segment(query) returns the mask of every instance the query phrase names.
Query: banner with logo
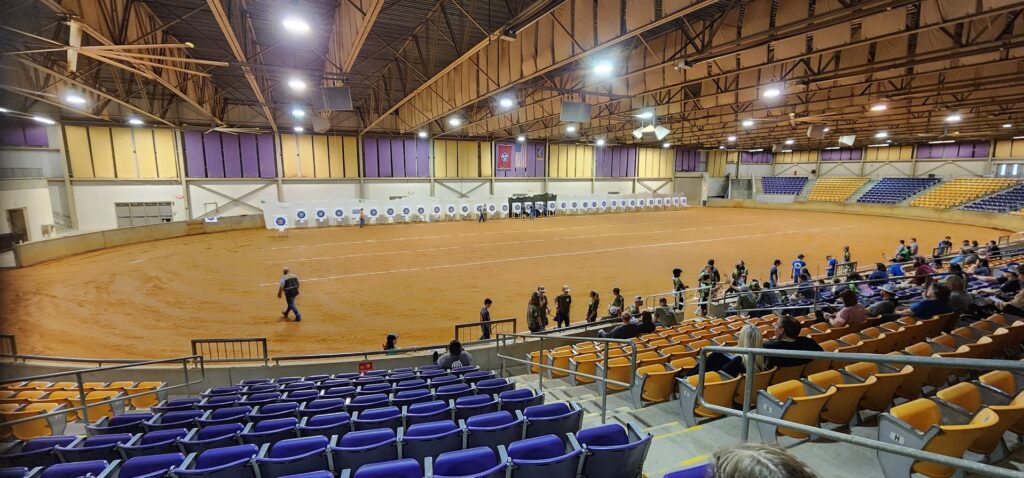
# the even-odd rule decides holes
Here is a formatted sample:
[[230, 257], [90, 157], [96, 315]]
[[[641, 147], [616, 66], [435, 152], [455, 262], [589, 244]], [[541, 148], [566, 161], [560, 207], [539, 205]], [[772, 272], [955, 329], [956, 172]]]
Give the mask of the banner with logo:
[[497, 155], [496, 168], [498, 170], [512, 170], [514, 147], [512, 144], [498, 144], [496, 148]]

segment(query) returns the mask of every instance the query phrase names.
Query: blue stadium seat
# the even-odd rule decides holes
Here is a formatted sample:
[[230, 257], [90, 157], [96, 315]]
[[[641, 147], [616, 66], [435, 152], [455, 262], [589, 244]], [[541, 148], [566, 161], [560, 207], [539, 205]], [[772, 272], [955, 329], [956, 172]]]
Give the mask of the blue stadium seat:
[[304, 377], [304, 381], [311, 382], [318, 384], [322, 381], [330, 378], [330, 374], [315, 374], [313, 375], [308, 375]]
[[575, 438], [584, 450], [583, 467], [583, 475], [589, 478], [615, 478], [622, 477], [637, 478], [641, 476], [644, 462], [653, 438], [651, 434], [643, 434], [631, 423], [627, 428], [617, 424], [608, 424], [582, 430], [575, 434]]
[[265, 392], [255, 393], [247, 395], [243, 395], [243, 400], [239, 401], [236, 405], [243, 406], [257, 407], [278, 402], [284, 396], [280, 393], [275, 391], [273, 392]]
[[253, 461], [260, 450], [254, 445], [247, 444], [210, 449], [198, 454], [190, 454], [183, 464], [173, 470], [173, 474], [177, 477], [218, 478], [246, 478], [255, 477]]
[[480, 370], [479, 366], [473, 365], [457, 367], [455, 367], [449, 370], [449, 373], [460, 376], [462, 376], [468, 373], [478, 371]]
[[582, 450], [567, 445], [556, 435], [543, 435], [537, 437], [529, 438], [512, 443], [508, 448], [508, 455], [512, 463], [511, 478], [575, 478], [582, 455]]
[[883, 178], [857, 199], [857, 203], [880, 204], [897, 204], [939, 183], [941, 179], [935, 178], [911, 178], [890, 177]]
[[146, 412], [138, 412], [134, 413], [127, 413], [110, 417], [105, 416], [93, 423], [85, 426], [87, 432], [91, 435], [119, 433], [129, 433], [133, 434], [143, 432], [143, 422], [151, 419], [156, 415]]
[[273, 383], [281, 385], [285, 385], [291, 383], [299, 382], [303, 380], [303, 377], [293, 376], [287, 376], [285, 377], [280, 377], [273, 380]]
[[392, 385], [392, 386], [403, 381], [412, 380], [417, 379], [417, 375], [412, 372], [404, 372], [400, 373], [394, 373], [390, 374], [385, 378], [386, 382]]
[[424, 476], [421, 466], [417, 461], [410, 459], [401, 459], [390, 461], [377, 463], [367, 464], [356, 470], [351, 478], [420, 478]]
[[295, 391], [300, 390], [311, 390], [316, 388], [316, 383], [309, 381], [295, 381], [297, 382], [286, 383], [281, 389], [282, 391], [287, 392]]
[[235, 406], [208, 411], [203, 417], [197, 419], [196, 423], [201, 429], [209, 426], [231, 423], [245, 423], [253, 410], [250, 406]]
[[416, 403], [420, 403], [432, 400], [434, 395], [426, 388], [420, 388], [418, 389], [402, 390], [395, 393], [391, 401], [392, 405], [400, 407], [408, 406]]
[[195, 407], [201, 411], [213, 410], [235, 406], [241, 399], [241, 395], [216, 395], [205, 398]]
[[354, 431], [336, 439], [329, 448], [335, 470], [351, 469], [356, 470], [364, 464], [394, 460], [398, 459], [397, 437], [395, 431], [390, 429], [374, 429], [376, 430]]
[[766, 176], [761, 178], [762, 190], [764, 194], [771, 194], [794, 195], [800, 194], [808, 181], [808, 177], [798, 176]]
[[444, 376], [448, 375], [447, 371], [439, 368], [432, 369], [425, 369], [419, 372], [420, 379], [428, 380], [432, 379], [436, 377]]
[[373, 408], [354, 413], [352, 420], [353, 430], [364, 430], [376, 428], [388, 428], [396, 430], [402, 425], [402, 411], [398, 407], [392, 406]]
[[271, 384], [272, 380], [268, 378], [258, 378], [256, 379], [246, 379], [241, 381], [238, 385], [247, 386], [258, 385]]
[[457, 398], [454, 403], [455, 415], [455, 420], [465, 420], [472, 416], [499, 411], [499, 401], [492, 396], [486, 394], [484, 395], [477, 395], [465, 396]]
[[312, 436], [281, 440], [275, 443], [263, 445], [260, 452], [255, 461], [259, 474], [261, 478], [275, 478], [286, 475], [323, 470], [328, 468], [327, 450], [329, 443], [328, 438], [321, 436]]
[[332, 376], [333, 379], [340, 379], [353, 380], [359, 377], [360, 373], [348, 372], [346, 373], [339, 373]]
[[459, 377], [454, 375], [447, 374], [431, 377], [429, 381], [430, 388], [435, 389], [448, 385], [461, 384], [463, 380]]
[[977, 200], [962, 207], [966, 210], [995, 213], [1002, 213], [1020, 210], [1024, 207], [1024, 182], [1018, 185], [1004, 190], [987, 197]]
[[351, 418], [349, 414], [345, 412], [326, 414], [303, 418], [297, 430], [300, 436], [309, 436], [320, 435], [329, 437], [333, 435], [341, 436], [351, 431]]
[[6, 467], [0, 468], [0, 478], [24, 478], [30, 474], [30, 468], [22, 466], [20, 467]]
[[259, 446], [263, 444], [270, 443], [289, 438], [295, 437], [296, 429], [298, 425], [298, 420], [293, 417], [287, 417], [278, 419], [266, 420], [256, 423], [248, 424], [239, 437], [243, 443], [250, 443]]
[[526, 420], [526, 431], [525, 436], [529, 438], [552, 434], [558, 437], [565, 437], [567, 433], [576, 433], [580, 428], [584, 411], [574, 402], [568, 403], [554, 403], [527, 407], [522, 414]]
[[187, 453], [199, 453], [210, 449], [238, 444], [238, 439], [239, 435], [244, 429], [243, 425], [238, 423], [217, 425], [201, 429], [195, 429], [187, 436], [178, 442]]
[[335, 386], [327, 389], [322, 393], [321, 398], [345, 398], [354, 397], [356, 394], [356, 388], [352, 386]]
[[16, 442], [4, 451], [4, 454], [0, 455], [0, 467], [15, 465], [29, 467], [48, 466], [59, 462], [59, 458], [54, 452], [54, 447], [71, 445], [78, 437], [72, 436], [57, 435], [51, 436], [34, 438], [24, 441]]
[[472, 448], [484, 446], [496, 451], [500, 445], [506, 445], [523, 438], [525, 420], [520, 412], [516, 410], [515, 415], [507, 411], [499, 411], [497, 412], [474, 416], [466, 420], [465, 425], [467, 437], [467, 448]]
[[151, 419], [144, 422], [143, 424], [145, 431], [153, 431], [174, 428], [191, 428], [195, 425], [195, 421], [205, 413], [199, 410], [183, 410], [181, 411], [174, 411], [158, 414]]
[[425, 457], [435, 457], [442, 453], [462, 449], [463, 439], [463, 429], [450, 419], [431, 422], [415, 424], [407, 428], [400, 429], [398, 436], [402, 458], [412, 458], [422, 463]]
[[440, 400], [418, 403], [406, 407], [404, 414], [405, 422], [405, 426], [408, 427], [414, 424], [440, 420], [452, 420], [452, 407], [450, 403]]
[[389, 383], [371, 383], [358, 387], [356, 395], [361, 396], [379, 394], [390, 394], [392, 391], [392, 385]]
[[53, 465], [45, 469], [40, 476], [40, 478], [80, 478], [90, 476], [98, 475], [104, 471], [108, 466], [108, 462], [103, 460], [94, 460], [92, 461], [85, 461], [70, 463], [62, 463]]
[[180, 453], [169, 453], [164, 454], [134, 457], [129, 459], [122, 464], [118, 470], [117, 478], [157, 478], [166, 476], [172, 469], [181, 465], [184, 461], [185, 457]]
[[298, 403], [292, 402], [286, 402], [282, 403], [274, 403], [262, 406], [257, 409], [249, 417], [251, 423], [257, 423], [261, 421], [275, 419], [291, 417], [295, 417], [300, 407]]
[[434, 393], [435, 400], [453, 400], [465, 396], [473, 395], [473, 390], [470, 385], [462, 383], [453, 384], [445, 385], [435, 388]]
[[398, 382], [394, 385], [394, 391], [397, 393], [401, 393], [402, 391], [415, 390], [424, 390], [429, 388], [428, 384], [425, 380], [417, 378], [412, 378], [414, 379], [405, 380]]
[[463, 478], [467, 477], [480, 478], [504, 478], [508, 465], [503, 446], [497, 455], [493, 449], [485, 447], [478, 447], [443, 453], [434, 461], [428, 460], [427, 468], [433, 478]]
[[495, 379], [495, 373], [491, 371], [478, 371], [480, 370], [466, 373], [462, 377], [465, 383], [472, 385], [482, 380]]
[[210, 388], [205, 391], [200, 393], [200, 397], [206, 398], [216, 396], [235, 395], [239, 395], [243, 388], [242, 386], [236, 386], [220, 387]]
[[194, 410], [201, 400], [202, 399], [192, 397], [190, 398], [165, 400], [150, 409], [150, 411], [157, 414], [177, 411]]
[[262, 393], [279, 393], [280, 386], [276, 384], [270, 383], [263, 384], [249, 385], [242, 389], [241, 394], [243, 397]]
[[335, 476], [329, 471], [322, 470], [313, 472], [288, 475], [279, 478], [332, 478]]
[[499, 393], [500, 410], [512, 412], [517, 410], [521, 411], [531, 406], [539, 405], [544, 403], [544, 396], [540, 394], [536, 394], [531, 388], [523, 388]]
[[357, 396], [349, 402], [347, 411], [350, 413], [357, 412], [371, 408], [375, 408], [385, 406], [389, 404], [389, 399], [388, 395], [382, 394], [375, 394], [373, 395]]
[[319, 390], [324, 391], [332, 388], [341, 387], [346, 387], [351, 385], [351, 381], [347, 379], [337, 379], [329, 378], [324, 380], [317, 383], [316, 388]]
[[320, 395], [318, 390], [312, 389], [301, 389], [287, 392], [281, 400], [283, 402], [293, 402], [301, 404], [317, 399]]
[[120, 450], [128, 458], [140, 456], [171, 453], [179, 451], [178, 441], [185, 438], [188, 434], [188, 430], [181, 428], [160, 430], [137, 435], [130, 441], [120, 446]]
[[134, 436], [124, 432], [123, 434], [114, 434], [98, 435], [80, 438], [68, 445], [55, 446], [54, 450], [63, 462], [71, 462], [95, 460], [101, 460], [112, 461], [121, 458], [118, 448], [119, 445], [129, 442]]
[[496, 395], [502, 392], [513, 390], [515, 386], [511, 380], [503, 378], [494, 378], [479, 381], [475, 384], [475, 388], [478, 394], [485, 394]]
[[298, 411], [299, 418], [323, 414], [344, 412], [347, 406], [345, 398], [330, 398], [328, 399], [319, 399], [313, 400], [302, 405]]

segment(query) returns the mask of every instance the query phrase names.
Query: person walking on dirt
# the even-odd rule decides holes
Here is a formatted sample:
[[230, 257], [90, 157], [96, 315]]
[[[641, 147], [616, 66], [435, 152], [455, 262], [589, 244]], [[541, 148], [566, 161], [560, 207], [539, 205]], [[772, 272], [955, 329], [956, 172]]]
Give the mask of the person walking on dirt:
[[484, 304], [480, 312], [481, 329], [482, 333], [479, 340], [489, 340], [491, 337], [490, 312], [489, 310], [492, 304], [492, 300], [489, 298], [484, 299]]
[[683, 271], [681, 268], [676, 268], [672, 270], [673, 282], [673, 293], [675, 301], [674, 306], [676, 310], [682, 310], [684, 301], [684, 293], [687, 286], [682, 282], [681, 275]]
[[572, 300], [569, 287], [567, 286], [563, 286], [561, 295], [556, 296], [556, 312], [555, 316], [556, 328], [567, 327], [570, 325], [570, 309]]
[[362, 228], [364, 227], [366, 220], [366, 214], [364, 209], [360, 207], [359, 216], [359, 227]]
[[282, 313], [283, 317], [287, 319], [289, 312], [294, 312], [296, 322], [301, 321], [301, 314], [295, 304], [295, 300], [299, 293], [300, 282], [298, 278], [295, 274], [291, 274], [287, 267], [283, 269], [283, 274], [279, 282], [279, 289], [277, 295], [279, 299], [284, 295], [288, 307]]

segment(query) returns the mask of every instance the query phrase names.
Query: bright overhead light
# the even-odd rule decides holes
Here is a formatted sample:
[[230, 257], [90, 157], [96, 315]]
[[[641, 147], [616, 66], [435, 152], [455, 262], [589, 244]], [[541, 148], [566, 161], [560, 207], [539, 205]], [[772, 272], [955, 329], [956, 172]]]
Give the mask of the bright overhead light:
[[565, 129], [566, 132], [572, 133], [577, 131], [577, 127], [574, 125], [567, 125]]
[[870, 111], [883, 111], [887, 109], [887, 104], [883, 103], [879, 103], [875, 104], [870, 107]]
[[638, 114], [634, 116], [640, 119], [650, 119], [654, 117], [654, 113], [651, 111], [643, 111]]
[[754, 125], [754, 121], [751, 119], [745, 119], [747, 120], [743, 120], [741, 123], [742, 126], [748, 128], [753, 126]]
[[525, 142], [527, 138], [523, 135], [520, 135], [516, 138], [517, 142]]
[[427, 131], [419, 131], [417, 134], [418, 137], [422, 139], [426, 139], [428, 136], [428, 135]]
[[725, 146], [724, 145], [720, 145], [718, 149], [723, 150], [725, 149]]
[[946, 123], [947, 122], [951, 122], [950, 123], [962, 121], [962, 117], [960, 114], [954, 113], [949, 115], [945, 118]]
[[290, 78], [287, 83], [288, 85], [293, 91], [300, 92], [305, 90], [307, 85], [304, 81], [298, 78]]
[[37, 116], [33, 116], [32, 119], [37, 122], [49, 125], [57, 124], [54, 120], [45, 117]]
[[765, 150], [762, 148], [755, 148], [757, 149], [751, 149], [747, 151], [749, 152], [762, 152]]
[[292, 129], [296, 132], [300, 133], [304, 131], [304, 128], [301, 126], [296, 126]]
[[662, 144], [662, 147], [668, 149], [666, 148], [670, 148], [672, 145], [670, 144], [672, 143], [666, 142]]
[[826, 127], [821, 131], [826, 132], [828, 132], [832, 129], [828, 127]]
[[889, 136], [887, 132], [885, 131], [879, 131], [881, 132], [877, 132], [874, 136], [876, 138], [883, 139], [888, 137]]
[[773, 98], [777, 97], [781, 95], [781, 90], [775, 87], [771, 87], [767, 89], [762, 94], [764, 98]]
[[830, 147], [826, 147], [823, 149], [828, 150], [837, 150], [841, 148], [837, 146], [832, 146]]
[[786, 153], [790, 153], [794, 151], [791, 149], [784, 149], [779, 152]]
[[1013, 126], [1013, 124], [1011, 123], [1006, 123], [1002, 125], [1002, 128], [1012, 128]]
[[300, 108], [293, 108], [291, 112], [292, 116], [296, 118], [303, 118], [305, 115], [305, 111]]
[[867, 147], [871, 148], [886, 147], [891, 146], [887, 143], [882, 143], [878, 144], [875, 144], [867, 145]]
[[955, 143], [955, 140], [936, 140], [932, 141], [929, 141], [928, 144], [944, 144]]
[[513, 99], [509, 98], [505, 97], [507, 98], [501, 98], [499, 101], [499, 105], [503, 108], [508, 109], [514, 107], [516, 103]]
[[1024, 136], [1015, 136], [1011, 139], [1024, 139]]
[[789, 139], [785, 140], [784, 144], [788, 145], [792, 145], [795, 144], [795, 140], [793, 139]]
[[888, 139], [884, 142], [888, 143], [892, 143], [893, 141], [890, 139]]
[[5, 108], [0, 107], [0, 113], [6, 113], [11, 111]]
[[285, 18], [282, 22], [283, 27], [290, 32], [301, 34], [308, 33], [310, 30], [310, 26], [304, 19], [297, 17], [291, 16]]
[[606, 140], [602, 138], [600, 138], [595, 141], [596, 146], [601, 147], [605, 146], [606, 142]]
[[130, 118], [128, 121], [129, 124], [137, 126], [145, 124], [144, 123], [144, 121], [138, 118]]
[[70, 104], [78, 105], [82, 105], [86, 104], [87, 100], [82, 96], [77, 93], [70, 92], [65, 95], [65, 101]]
[[737, 138], [736, 136], [732, 135], [731, 135], [727, 137], [727, 141], [731, 142], [735, 142]]
[[457, 127], [461, 125], [463, 120], [459, 117], [455, 116], [448, 118], [448, 124], [453, 127]]
[[613, 72], [614, 66], [611, 61], [605, 60], [601, 60], [594, 65], [593, 70], [594, 74], [601, 76], [610, 76]]

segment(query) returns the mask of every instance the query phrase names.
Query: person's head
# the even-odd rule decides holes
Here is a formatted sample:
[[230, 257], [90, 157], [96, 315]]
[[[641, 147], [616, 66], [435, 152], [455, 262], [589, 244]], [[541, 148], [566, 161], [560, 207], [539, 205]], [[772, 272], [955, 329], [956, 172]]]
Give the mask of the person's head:
[[643, 300], [642, 296], [638, 296], [640, 295], [634, 297], [634, 304], [638, 306], [642, 306], [644, 301]]
[[832, 256], [830, 255], [826, 255], [826, 259], [827, 261], [831, 261], [832, 260]]
[[922, 265], [925, 263], [925, 259], [921, 256], [915, 256], [913, 260], [914, 267]]
[[706, 265], [704, 269], [705, 272], [710, 273], [713, 271], [713, 265], [709, 265]]
[[540, 293], [536, 291], [534, 291], [531, 296], [529, 303], [529, 305], [538, 306], [539, 308], [540, 302]]
[[916, 237], [912, 237], [911, 240], [912, 243], [916, 243], [917, 242], [917, 238]]
[[628, 324], [632, 321], [632, 317], [627, 310], [620, 313], [620, 318], [624, 324]]
[[963, 272], [961, 264], [957, 263], [951, 263], [949, 266], [949, 272], [952, 273], [956, 274], [960, 274]]
[[715, 260], [713, 259], [709, 259], [706, 264], [713, 267], [715, 264]]
[[562, 294], [565, 295], [569, 295], [571, 291], [568, 285], [563, 285], [562, 290]]
[[360, 208], [359, 211], [362, 212], [365, 210], [362, 208]]
[[979, 267], [989, 268], [989, 259], [987, 258], [979, 258], [977, 265]]
[[787, 315], [782, 315], [777, 321], [775, 325], [775, 330], [777, 338], [786, 338], [795, 339], [799, 336], [801, 328], [801, 323], [791, 316]]
[[1019, 279], [1019, 275], [1017, 271], [1015, 270], [1008, 269], [1004, 269], [1003, 273], [1004, 277], [1008, 280], [1017, 280]]
[[847, 245], [843, 247], [844, 252], [848, 252], [849, 250], [849, 246]]
[[877, 263], [875, 264], [877, 272], [878, 271], [885, 271], [886, 269], [886, 267], [884, 263]]
[[964, 246], [968, 246], [970, 245], [970, 241], [965, 239], [965, 240], [962, 241], [962, 245]]
[[682, 269], [678, 268], [676, 268], [672, 270], [672, 273], [673, 277], [680, 277], [681, 273], [682, 273]]
[[842, 291], [839, 296], [843, 303], [845, 307], [850, 307], [856, 305], [858, 302], [858, 298], [856, 293], [849, 289]]
[[616, 287], [612, 289], [613, 294], [617, 296], [618, 295], [620, 295], [620, 289], [617, 287]]
[[484, 307], [489, 308], [490, 308], [492, 304], [492, 300], [490, 298], [486, 298], [484, 301]]
[[595, 290], [591, 290], [589, 294], [590, 297], [595, 299], [599, 297], [599, 295], [597, 291]]
[[896, 290], [891, 284], [887, 284], [879, 288], [880, 294], [884, 300], [893, 300], [896, 296]]
[[782, 261], [780, 259], [776, 259], [773, 261], [773, 265], [778, 266], [782, 264]]
[[[762, 334], [758, 328], [750, 323], [743, 326], [738, 334], [737, 347], [750, 348], [763, 348], [763, 339]], [[767, 368], [765, 356], [754, 356], [755, 365], [752, 369], [753, 373], [759, 373]], [[748, 355], [741, 355], [744, 365], [747, 370], [751, 370], [751, 368], [747, 363]]]
[[735, 447], [717, 451], [713, 454], [714, 474], [715, 478], [816, 478], [817, 476], [808, 466], [778, 446], [758, 443], [745, 443]]
[[945, 236], [944, 239], [944, 241], [949, 242], [951, 242], [951, 236]]
[[743, 260], [739, 260], [736, 265], [737, 265], [738, 268], [741, 268], [745, 266], [745, 264]]
[[930, 297], [941, 302], [948, 302], [951, 292], [950, 288], [942, 284], [938, 283], [933, 283], [929, 290]]
[[282, 274], [286, 275], [289, 274], [289, 269], [288, 267], [284, 267], [282, 271]]
[[544, 295], [546, 291], [545, 287], [543, 285], [539, 285], [541, 286], [538, 286], [537, 290], [540, 295]]
[[801, 273], [798, 277], [798, 281], [801, 283], [805, 283], [809, 281], [809, 277], [807, 274]]
[[391, 333], [386, 336], [385, 348], [392, 349], [397, 347], [398, 334]]
[[463, 349], [461, 343], [457, 340], [453, 340], [449, 343], [448, 350], [450, 355], [454, 357], [458, 356], [462, 353]]
[[989, 245], [993, 246], [997, 245], [997, 242], [994, 240], [990, 240], [989, 243]]
[[846, 279], [851, 282], [854, 281], [858, 281], [863, 280], [863, 278], [860, 274], [856, 272], [853, 272], [848, 275]]
[[902, 239], [900, 239], [899, 242], [902, 246], [903, 245], [905, 244], [905, 241]]
[[798, 254], [797, 258], [801, 260], [804, 259], [805, 256], [802, 254]]
[[641, 314], [641, 322], [645, 324], [652, 324], [653, 322], [653, 314], [649, 311], [643, 311]]
[[661, 297], [659, 300], [659, 305], [662, 306], [667, 306], [667, 300], [665, 297]]
[[971, 243], [972, 247], [977, 247], [979, 246], [979, 242], [976, 240], [972, 240]]

